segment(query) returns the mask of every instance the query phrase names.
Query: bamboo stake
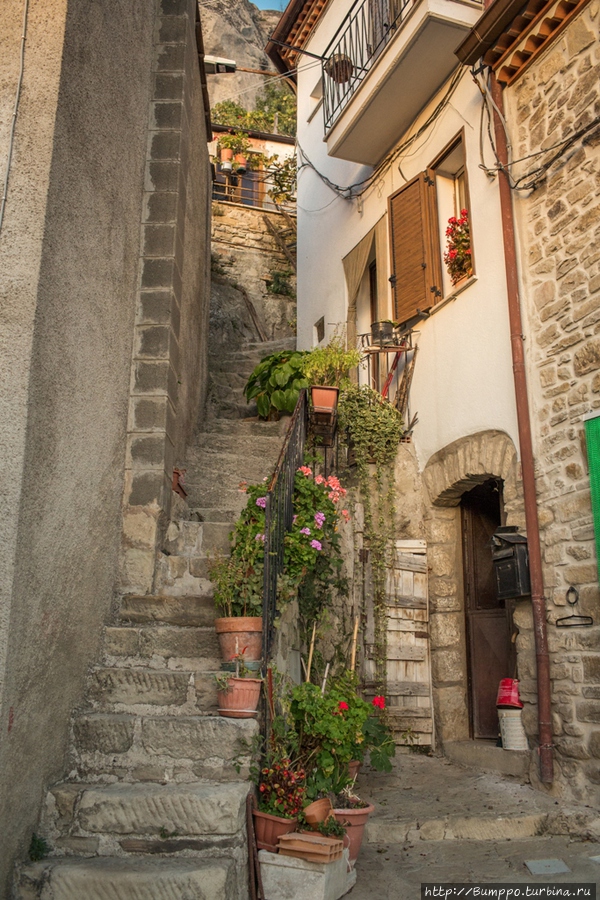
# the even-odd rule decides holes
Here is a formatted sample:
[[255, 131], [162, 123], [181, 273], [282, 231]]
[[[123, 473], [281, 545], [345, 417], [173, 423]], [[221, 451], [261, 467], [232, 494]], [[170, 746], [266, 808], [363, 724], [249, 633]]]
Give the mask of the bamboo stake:
[[327, 680], [329, 668], [330, 664], [328, 662], [326, 665], [325, 672], [322, 684], [321, 691], [322, 696], [323, 696], [325, 692], [325, 688]]
[[311, 668], [315, 641], [316, 633], [316, 620], [313, 626], [313, 630], [308, 659], [306, 677], [306, 682], [310, 681]]
[[357, 641], [359, 622], [359, 617], [356, 615], [355, 619], [353, 635], [351, 657], [351, 661], [350, 670], [353, 671], [355, 670], [356, 657]]

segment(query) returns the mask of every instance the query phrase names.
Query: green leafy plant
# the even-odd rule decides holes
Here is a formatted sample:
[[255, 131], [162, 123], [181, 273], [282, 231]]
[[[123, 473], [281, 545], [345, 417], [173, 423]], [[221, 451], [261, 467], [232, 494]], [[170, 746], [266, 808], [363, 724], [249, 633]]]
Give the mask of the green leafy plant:
[[[376, 391], [366, 386], [352, 385], [342, 392], [338, 407], [339, 426], [345, 431], [354, 450], [364, 511], [364, 538], [370, 553], [375, 629], [376, 686], [381, 693], [386, 693], [387, 652], [386, 566], [394, 535], [394, 463], [403, 429], [402, 417], [393, 405]], [[375, 478], [368, 469], [371, 463], [375, 465]]]
[[453, 285], [457, 284], [461, 279], [472, 274], [472, 257], [470, 231], [467, 209], [462, 209], [458, 218], [454, 216], [449, 219], [446, 231], [447, 242], [444, 260]]
[[302, 368], [305, 377], [310, 384], [321, 386], [330, 386], [342, 388], [350, 384], [349, 377], [350, 370], [359, 365], [360, 361], [360, 352], [356, 349], [346, 349], [344, 337], [340, 335], [334, 335], [327, 345], [323, 347], [316, 347], [303, 357]]
[[295, 292], [290, 282], [290, 278], [293, 273], [289, 270], [282, 271], [278, 270], [271, 271], [271, 280], [267, 286], [267, 290], [271, 293], [288, 296], [295, 296]]
[[39, 861], [45, 858], [49, 854], [51, 849], [46, 840], [35, 833], [33, 833], [31, 839], [28, 853], [30, 861]]
[[218, 144], [219, 150], [226, 149], [231, 150], [234, 155], [240, 154], [245, 156], [248, 152], [251, 146], [248, 134], [242, 131], [238, 131], [233, 133], [219, 133], [218, 138]]
[[296, 97], [292, 90], [286, 85], [280, 82], [269, 81], [265, 86], [256, 101], [255, 109], [250, 111], [236, 101], [226, 100], [216, 104], [211, 110], [211, 120], [216, 124], [240, 127], [246, 130], [260, 131], [272, 134], [277, 133], [292, 136], [296, 134]]
[[355, 759], [362, 759], [367, 750], [372, 751], [371, 762], [375, 769], [391, 771], [390, 757], [395, 754], [395, 746], [388, 727], [375, 714], [375, 708], [381, 708], [382, 696], [370, 704], [359, 696], [357, 679], [354, 673], [345, 672], [324, 692], [316, 685], [306, 682], [293, 688], [291, 693], [290, 716], [293, 721], [298, 743], [298, 755], [306, 772], [308, 798], [313, 799], [320, 794], [341, 792], [351, 781], [348, 772], [348, 763]]
[[280, 351], [264, 358], [252, 372], [244, 389], [246, 401], [256, 400], [259, 417], [266, 419], [277, 417], [282, 413], [292, 413], [298, 400], [300, 390], [309, 385], [303, 373], [302, 362], [307, 353], [300, 351]]
[[316, 829], [324, 836], [344, 838], [347, 829], [331, 814], [326, 820], [317, 824]]

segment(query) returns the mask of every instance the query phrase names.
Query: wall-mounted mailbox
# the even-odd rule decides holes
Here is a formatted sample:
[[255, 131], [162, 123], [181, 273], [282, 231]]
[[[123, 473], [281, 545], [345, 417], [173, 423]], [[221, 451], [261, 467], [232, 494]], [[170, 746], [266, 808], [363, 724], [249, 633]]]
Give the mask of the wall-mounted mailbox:
[[519, 534], [517, 526], [505, 526], [498, 528], [492, 537], [492, 554], [494, 566], [498, 599], [505, 600], [518, 598], [531, 595], [527, 539], [524, 535]]

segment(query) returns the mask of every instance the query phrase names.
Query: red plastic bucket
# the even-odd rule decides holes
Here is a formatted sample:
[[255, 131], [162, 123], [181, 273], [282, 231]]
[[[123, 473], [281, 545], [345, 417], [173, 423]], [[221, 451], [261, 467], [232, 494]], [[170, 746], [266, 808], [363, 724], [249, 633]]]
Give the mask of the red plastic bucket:
[[518, 686], [519, 683], [517, 679], [505, 678], [500, 681], [496, 703], [497, 707], [509, 707], [522, 708], [524, 704], [520, 701]]

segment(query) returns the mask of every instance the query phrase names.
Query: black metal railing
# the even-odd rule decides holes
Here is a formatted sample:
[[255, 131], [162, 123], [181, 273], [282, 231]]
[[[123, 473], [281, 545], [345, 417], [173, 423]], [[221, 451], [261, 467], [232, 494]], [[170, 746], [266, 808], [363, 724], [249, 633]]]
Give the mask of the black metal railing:
[[331, 129], [370, 70], [379, 56], [393, 37], [404, 18], [415, 4], [413, 0], [356, 0], [325, 52], [323, 64], [325, 134]]
[[277, 596], [278, 580], [283, 571], [285, 534], [291, 528], [293, 516], [293, 492], [296, 470], [302, 465], [307, 434], [308, 408], [306, 391], [302, 389], [288, 428], [276, 468], [269, 484], [266, 495], [265, 518], [263, 603], [263, 659], [266, 666], [271, 656], [277, 607]]

